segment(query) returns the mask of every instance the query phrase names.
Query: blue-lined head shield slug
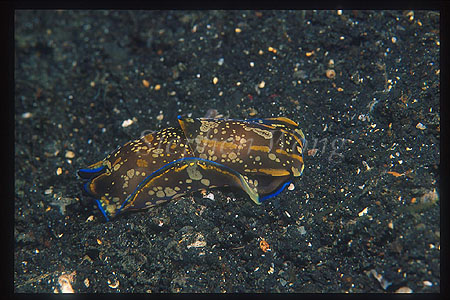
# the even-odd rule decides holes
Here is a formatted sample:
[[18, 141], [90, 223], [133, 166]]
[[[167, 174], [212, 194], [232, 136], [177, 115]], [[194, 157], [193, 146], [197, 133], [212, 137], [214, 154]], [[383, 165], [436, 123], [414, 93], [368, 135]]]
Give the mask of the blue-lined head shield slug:
[[105, 159], [78, 171], [79, 176], [87, 181], [83, 188], [95, 198], [101, 210], [107, 219], [114, 217], [123, 212], [148, 208], [182, 196], [189, 192], [216, 187], [233, 187], [245, 191], [254, 202], [259, 204], [263, 201], [280, 193], [293, 177], [300, 176], [304, 168], [302, 151], [305, 141], [304, 136], [297, 123], [287, 118], [272, 118], [247, 120], [199, 119], [178, 117], [180, 127], [169, 127], [127, 143], [110, 154]]

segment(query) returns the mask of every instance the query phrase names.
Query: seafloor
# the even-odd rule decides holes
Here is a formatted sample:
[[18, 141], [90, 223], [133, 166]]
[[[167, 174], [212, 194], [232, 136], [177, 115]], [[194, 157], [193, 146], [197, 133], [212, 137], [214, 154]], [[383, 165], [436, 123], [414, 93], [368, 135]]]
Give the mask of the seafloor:
[[[431, 11], [65, 11], [19, 11], [15, 12], [15, 155], [14, 292], [296, 292], [440, 292], [440, 101], [440, 45], [439, 12]], [[179, 114], [201, 117], [213, 109], [226, 118], [240, 119], [285, 116], [299, 123], [308, 141], [304, 151], [305, 171], [295, 182], [295, 186], [258, 207], [241, 191], [218, 189], [206, 198], [198, 192], [148, 211], [125, 214], [107, 223], [90, 197], [83, 194], [76, 171], [105, 157], [110, 151], [147, 131], [175, 125]], [[268, 243], [270, 250], [260, 247], [262, 239]]]

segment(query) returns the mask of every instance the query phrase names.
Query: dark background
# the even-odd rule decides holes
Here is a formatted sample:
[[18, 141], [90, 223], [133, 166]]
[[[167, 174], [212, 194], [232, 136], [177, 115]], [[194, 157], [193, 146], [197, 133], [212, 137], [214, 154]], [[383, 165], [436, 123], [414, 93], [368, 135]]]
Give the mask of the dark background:
[[[431, 11], [183, 11], [37, 11], [16, 10], [15, 15], [15, 153], [14, 286], [16, 292], [60, 292], [64, 275], [76, 292], [393, 292], [401, 288], [417, 292], [440, 292], [440, 106], [440, 45], [439, 12]], [[288, 117], [299, 123], [307, 139], [304, 174], [295, 182], [295, 191], [286, 191], [260, 206], [256, 205], [242, 192], [221, 189], [212, 190], [214, 201], [195, 193], [151, 210], [123, 215], [107, 223], [90, 198], [83, 195], [76, 171], [103, 158], [117, 147], [149, 130], [157, 130], [177, 123], [176, 116], [180, 114], [201, 117], [213, 108], [225, 117], [239, 119], [279, 116]], [[271, 251], [263, 252], [259, 245], [262, 238], [270, 245]], [[129, 118], [133, 123], [125, 128], [122, 123]]]

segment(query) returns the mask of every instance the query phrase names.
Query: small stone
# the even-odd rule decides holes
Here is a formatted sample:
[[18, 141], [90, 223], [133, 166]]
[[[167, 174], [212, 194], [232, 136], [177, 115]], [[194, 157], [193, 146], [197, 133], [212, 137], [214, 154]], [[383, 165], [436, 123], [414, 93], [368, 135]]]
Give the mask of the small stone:
[[334, 60], [332, 59], [330, 59], [328, 63], [328, 66], [331, 68], [335, 67], [334, 66]]
[[125, 120], [122, 122], [122, 127], [126, 128], [127, 127], [133, 124], [134, 123], [133, 120], [129, 119]]
[[204, 195], [203, 198], [208, 198], [206, 199], [214, 200], [214, 194], [212, 193], [211, 193]]
[[256, 109], [252, 108], [250, 108], [249, 115], [251, 116], [255, 116], [258, 112]]
[[22, 114], [22, 118], [27, 119], [32, 117], [32, 113], [28, 112], [26, 112]]
[[419, 122], [416, 126], [417, 129], [424, 130], [426, 129], [426, 126]]
[[189, 245], [187, 245], [187, 247], [188, 249], [192, 247], [197, 248], [205, 247], [206, 246], [206, 242], [204, 241], [195, 241], [195, 242]]
[[60, 292], [63, 293], [74, 293], [74, 291], [71, 285], [72, 282], [73, 284], [74, 276], [76, 275], [76, 271], [74, 271], [70, 274], [65, 274], [61, 275], [58, 279], [58, 283], [60, 286]]
[[433, 286], [433, 283], [427, 280], [423, 281], [423, 283], [424, 285], [429, 287]]
[[289, 187], [288, 185], [288, 190], [292, 191], [293, 190], [295, 189], [295, 185], [292, 183], [290, 183]]
[[71, 159], [75, 157], [75, 153], [74, 152], [69, 150], [70, 151], [66, 151], [65, 156], [66, 158]]
[[336, 75], [336, 73], [333, 69], [330, 69], [326, 70], [326, 77], [330, 79], [334, 79]]
[[360, 217], [366, 214], [367, 214], [368, 210], [368, 207], [364, 208], [360, 213], [359, 211], [358, 216], [360, 216]]
[[406, 287], [401, 287], [394, 292], [396, 293], [411, 293], [414, 291], [410, 288], [405, 286]]
[[315, 148], [313, 149], [308, 150], [308, 153], [307, 151], [308, 156], [315, 156], [318, 151], [319, 150]]
[[392, 221], [391, 220], [388, 224], [388, 228], [392, 229], [390, 230], [394, 229], [394, 226]]
[[108, 286], [113, 289], [114, 289], [118, 288], [120, 283], [119, 280], [114, 280], [116, 281], [112, 282], [109, 280], [108, 281]]
[[304, 226], [300, 226], [299, 229], [300, 234], [302, 235], [306, 234], [306, 231]]
[[434, 203], [438, 201], [439, 197], [439, 196], [435, 189], [432, 191], [430, 191], [421, 196], [419, 199], [421, 203]]

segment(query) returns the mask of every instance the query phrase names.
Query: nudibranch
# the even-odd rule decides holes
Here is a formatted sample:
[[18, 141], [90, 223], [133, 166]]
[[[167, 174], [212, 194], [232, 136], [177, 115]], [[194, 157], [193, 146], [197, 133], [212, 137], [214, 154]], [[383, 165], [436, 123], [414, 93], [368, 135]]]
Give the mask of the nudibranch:
[[107, 220], [127, 211], [145, 209], [180, 197], [192, 191], [221, 187], [233, 187], [243, 190], [257, 204], [280, 193], [291, 182], [292, 178], [301, 176], [304, 166], [303, 159], [304, 135], [296, 122], [284, 117], [243, 120], [232, 120], [201, 118], [190, 118], [178, 117], [179, 127], [170, 127], [129, 142], [115, 150], [102, 160], [78, 171], [79, 176], [86, 181], [84, 187], [85, 191], [96, 199], [99, 207]]

